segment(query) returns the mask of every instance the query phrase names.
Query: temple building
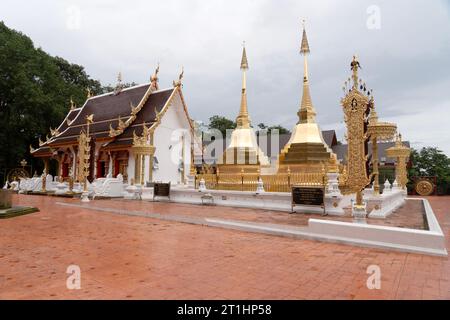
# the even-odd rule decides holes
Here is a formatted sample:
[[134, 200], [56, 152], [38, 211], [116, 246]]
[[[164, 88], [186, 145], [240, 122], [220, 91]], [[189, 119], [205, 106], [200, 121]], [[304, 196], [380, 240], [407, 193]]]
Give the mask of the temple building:
[[224, 152], [218, 167], [221, 172], [239, 172], [244, 169], [246, 172], [259, 170], [261, 166], [269, 166], [270, 164], [268, 159], [258, 145], [257, 135], [251, 126], [251, 122], [248, 111], [247, 98], [246, 71], [249, 69], [245, 46], [244, 45], [242, 55], [241, 64], [240, 68], [242, 72], [242, 84], [240, 110], [236, 120], [236, 128], [232, 131], [230, 142]]
[[[171, 88], [160, 89], [158, 81], [159, 66], [148, 83], [123, 89], [120, 74], [115, 91], [92, 97], [88, 92], [88, 97], [83, 106], [78, 108], [71, 101], [71, 108], [64, 120], [57, 129], [51, 131], [51, 136], [44, 142], [39, 140], [39, 148], [35, 150], [30, 146], [33, 156], [44, 159], [47, 174], [49, 160], [56, 160], [58, 165], [56, 175], [65, 178], [72, 177], [76, 179], [78, 171], [78, 138], [82, 130], [88, 131], [91, 138], [89, 181], [106, 176], [115, 177], [119, 174], [123, 176], [125, 182], [142, 184], [146, 182], [159, 181], [175, 183], [184, 183], [189, 173], [191, 160], [192, 122], [189, 116], [182, 92], [182, 72]], [[92, 123], [87, 124], [86, 119], [92, 115]]]
[[289, 168], [298, 171], [315, 171], [321, 168], [322, 164], [327, 165], [331, 164], [335, 166], [337, 162], [336, 157], [330, 147], [325, 141], [321, 131], [316, 121], [316, 113], [310, 94], [307, 56], [310, 52], [310, 50], [305, 28], [303, 28], [303, 33], [300, 52], [304, 57], [303, 95], [302, 96], [300, 108], [298, 112], [298, 121], [292, 132], [292, 134], [289, 140], [282, 150], [279, 157], [279, 170], [283, 172]]

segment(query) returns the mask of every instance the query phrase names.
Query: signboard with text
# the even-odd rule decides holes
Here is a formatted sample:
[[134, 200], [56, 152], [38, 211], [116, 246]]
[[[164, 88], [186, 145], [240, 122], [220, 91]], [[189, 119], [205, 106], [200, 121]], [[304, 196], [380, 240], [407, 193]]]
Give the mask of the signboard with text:
[[170, 200], [170, 183], [163, 183], [155, 182], [154, 185], [154, 189], [153, 198], [157, 197], [158, 196], [165, 197], [169, 197]]
[[325, 192], [324, 187], [313, 187], [293, 186], [292, 189], [292, 211], [295, 206], [299, 205], [310, 206], [316, 206], [323, 207], [325, 212], [324, 198]]

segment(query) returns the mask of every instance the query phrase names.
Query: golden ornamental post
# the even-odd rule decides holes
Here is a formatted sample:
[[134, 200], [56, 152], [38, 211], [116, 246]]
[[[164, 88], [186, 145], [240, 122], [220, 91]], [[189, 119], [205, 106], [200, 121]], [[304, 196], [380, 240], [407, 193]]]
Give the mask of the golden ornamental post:
[[89, 202], [88, 191], [88, 178], [90, 170], [90, 144], [91, 140], [90, 133], [90, 124], [93, 123], [93, 114], [86, 117], [86, 133], [83, 128], [78, 139], [79, 143], [79, 167], [78, 172], [79, 170], [78, 180], [84, 184], [81, 199], [82, 202]]
[[366, 215], [366, 207], [363, 201], [363, 191], [370, 181], [366, 167], [368, 157], [366, 147], [368, 136], [367, 131], [367, 118], [370, 112], [370, 100], [369, 102], [370, 91], [366, 91], [366, 87], [358, 77], [358, 71], [360, 63], [354, 55], [350, 65], [352, 72], [353, 84], [351, 84], [351, 88], [347, 90], [347, 81], [344, 90], [346, 94], [341, 101], [344, 113], [344, 118], [347, 128], [347, 139], [348, 143], [347, 152], [347, 175], [344, 179], [340, 180], [340, 189], [343, 194], [352, 194], [356, 193], [356, 199], [351, 212], [356, 219], [365, 219]]

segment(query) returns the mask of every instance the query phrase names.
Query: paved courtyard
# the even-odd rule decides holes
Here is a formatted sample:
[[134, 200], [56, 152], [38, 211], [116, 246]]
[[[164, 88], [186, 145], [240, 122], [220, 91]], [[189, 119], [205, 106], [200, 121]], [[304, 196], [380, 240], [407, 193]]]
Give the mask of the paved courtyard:
[[[138, 216], [132, 216], [71, 206], [63, 203], [80, 205], [79, 200], [51, 197], [15, 195], [16, 204], [38, 206], [41, 212], [0, 221], [0, 299], [258, 299], [450, 299], [450, 258], [445, 258], [357, 247], [346, 245], [295, 239], [209, 227]], [[89, 206], [144, 211], [165, 214], [194, 215], [263, 221], [301, 224], [305, 218], [299, 215], [243, 209], [115, 200], [95, 200]], [[446, 236], [447, 250], [450, 250], [450, 197], [429, 197], [430, 202]], [[78, 265], [81, 271], [81, 290], [67, 290], [67, 268], [71, 265]], [[365, 284], [369, 276], [366, 272], [370, 265], [379, 265], [381, 272], [381, 290], [369, 290]]]

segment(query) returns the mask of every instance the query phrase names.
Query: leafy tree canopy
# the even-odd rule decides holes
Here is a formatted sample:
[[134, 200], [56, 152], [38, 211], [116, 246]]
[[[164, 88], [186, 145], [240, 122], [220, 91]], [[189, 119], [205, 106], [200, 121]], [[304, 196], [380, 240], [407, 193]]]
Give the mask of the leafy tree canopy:
[[442, 151], [437, 148], [433, 147], [424, 147], [419, 151], [412, 148], [410, 157], [411, 165], [409, 172], [409, 177], [418, 176], [437, 176], [438, 184], [450, 183], [450, 158], [445, 155]]
[[291, 133], [290, 130], [289, 130], [284, 127], [280, 125], [268, 126], [263, 123], [259, 123], [258, 126], [259, 129], [264, 129], [268, 131], [270, 133], [273, 129], [278, 130], [278, 133], [281, 134], [289, 134]]
[[86, 99], [87, 87], [95, 94], [103, 93], [100, 82], [92, 79], [88, 76], [82, 66], [70, 63], [62, 58], [50, 56], [40, 48], [35, 48], [30, 38], [17, 31], [8, 28], [4, 23], [0, 21], [0, 128], [0, 174], [4, 174], [7, 168], [17, 167], [20, 160], [24, 158], [30, 163], [35, 161], [28, 152], [30, 143], [36, 146], [36, 141], [40, 136], [44, 137], [49, 131], [49, 127], [57, 127], [62, 121], [70, 107], [70, 97], [79, 107]]
[[232, 129], [236, 128], [236, 123], [233, 121], [227, 118], [222, 116], [215, 115], [209, 118], [209, 123], [208, 128], [211, 129], [216, 129], [220, 131], [225, 138], [226, 135], [226, 130], [228, 129]]

